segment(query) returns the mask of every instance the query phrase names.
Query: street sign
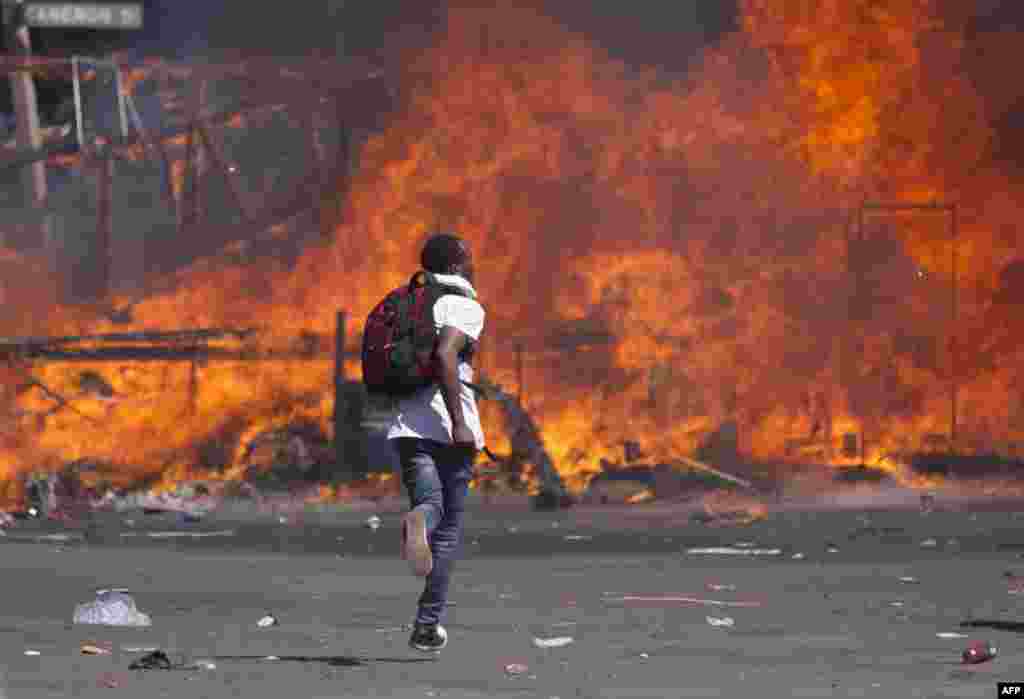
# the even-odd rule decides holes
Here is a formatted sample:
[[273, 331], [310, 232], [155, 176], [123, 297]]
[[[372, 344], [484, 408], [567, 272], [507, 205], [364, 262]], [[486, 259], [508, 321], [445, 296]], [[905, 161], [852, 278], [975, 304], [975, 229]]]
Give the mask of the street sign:
[[44, 28], [79, 28], [124, 30], [141, 28], [143, 21], [143, 8], [141, 4], [59, 3], [27, 3], [24, 8], [26, 24], [31, 27]]

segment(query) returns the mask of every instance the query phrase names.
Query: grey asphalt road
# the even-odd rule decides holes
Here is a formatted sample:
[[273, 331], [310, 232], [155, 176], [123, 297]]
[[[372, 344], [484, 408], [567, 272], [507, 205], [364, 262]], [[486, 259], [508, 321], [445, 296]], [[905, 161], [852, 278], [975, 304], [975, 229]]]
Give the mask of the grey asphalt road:
[[[0, 601], [0, 654], [6, 698], [63, 697], [481, 697], [599, 698], [741, 697], [992, 697], [997, 681], [1024, 681], [1024, 610], [1009, 573], [1024, 573], [1024, 533], [1013, 507], [921, 513], [913, 511], [778, 512], [749, 526], [711, 527], [690, 522], [686, 515], [658, 508], [576, 509], [552, 514], [473, 506], [464, 558], [457, 570], [447, 625], [451, 644], [436, 660], [407, 649], [408, 624], [421, 585], [397, 558], [398, 512], [383, 511], [377, 532], [364, 527], [365, 510], [295, 518], [288, 523], [220, 517], [185, 525], [163, 516], [111, 515], [86, 530], [33, 523], [19, 525], [2, 538], [4, 593]], [[154, 624], [142, 630], [71, 625], [74, 604], [89, 600], [97, 587], [127, 587]], [[130, 662], [156, 646], [184, 664], [208, 659], [210, 669], [129, 671]], [[972, 640], [991, 640], [1000, 652], [994, 661], [972, 667], [960, 663], [961, 650]], [[82, 656], [80, 646], [87, 641], [110, 645], [111, 655]], [[558, 648], [535, 648], [533, 640], [571, 636], [572, 643]], [[261, 629], [255, 622], [270, 611], [281, 624]], [[690, 549], [728, 547], [734, 553], [690, 553]], [[716, 625], [708, 619], [731, 618], [732, 625]], [[518, 675], [506, 671], [512, 664], [526, 666]]]

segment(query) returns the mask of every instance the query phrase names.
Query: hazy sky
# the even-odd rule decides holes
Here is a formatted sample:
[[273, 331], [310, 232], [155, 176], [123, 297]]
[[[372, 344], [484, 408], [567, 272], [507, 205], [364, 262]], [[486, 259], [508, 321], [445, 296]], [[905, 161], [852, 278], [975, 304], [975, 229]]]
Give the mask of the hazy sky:
[[[352, 55], [387, 54], [393, 46], [428, 40], [431, 30], [442, 25], [449, 0], [303, 0], [291, 3], [260, 3], [249, 0], [144, 0], [145, 24], [143, 30], [120, 32], [45, 29], [31, 32], [37, 54], [66, 55], [71, 53], [101, 55], [115, 49], [128, 49], [137, 58], [152, 54], [184, 59], [220, 49], [238, 49], [285, 55], [302, 55], [313, 50]], [[683, 70], [700, 47], [734, 26], [735, 4], [728, 0], [644, 0], [629, 2], [618, 0], [519, 0], [537, 5], [572, 30], [584, 34], [617, 57], [636, 64], [659, 66], [671, 70]], [[67, 86], [39, 82], [41, 107], [59, 98]], [[10, 93], [0, 89], [0, 112], [10, 111]]]
[[[125, 32], [34, 30], [33, 42], [39, 54], [103, 54], [113, 48], [130, 49], [135, 56], [162, 55], [185, 59], [220, 49], [236, 49], [286, 55], [302, 55], [315, 49], [352, 55], [386, 55], [396, 46], [428, 40], [431, 29], [441, 26], [448, 3], [481, 4], [470, 0], [301, 0], [290, 3], [261, 3], [250, 0], [144, 0], [145, 26], [141, 31]], [[736, 0], [516, 0], [538, 6], [573, 31], [580, 32], [627, 62], [682, 72], [699, 49], [735, 27]], [[1024, 4], [1017, 0], [978, 0], [965, 8], [961, 0], [942, 0], [958, 13], [968, 12], [972, 27], [982, 32], [1024, 27]], [[39, 84], [41, 105], [51, 102], [68, 86]], [[0, 89], [0, 112], [10, 112], [10, 91]]]

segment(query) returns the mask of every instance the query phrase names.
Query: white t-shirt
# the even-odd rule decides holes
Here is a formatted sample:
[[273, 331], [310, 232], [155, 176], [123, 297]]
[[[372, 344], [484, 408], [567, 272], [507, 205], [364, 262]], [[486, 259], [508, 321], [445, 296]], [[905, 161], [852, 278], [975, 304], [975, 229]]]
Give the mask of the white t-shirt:
[[[405, 438], [428, 439], [448, 444], [452, 442], [452, 422], [439, 386], [435, 384], [399, 401], [387, 435], [388, 439]], [[476, 298], [476, 292], [468, 281], [457, 275], [434, 275], [439, 282], [465, 289], [473, 298], [450, 294], [440, 296], [433, 309], [435, 325], [438, 330], [446, 326], [454, 327], [473, 340], [478, 340], [483, 330], [485, 311]], [[477, 449], [482, 449], [485, 443], [474, 391], [460, 382], [460, 396], [464, 418], [475, 439]], [[468, 363], [460, 362], [458, 368], [460, 381], [473, 382], [474, 370]]]

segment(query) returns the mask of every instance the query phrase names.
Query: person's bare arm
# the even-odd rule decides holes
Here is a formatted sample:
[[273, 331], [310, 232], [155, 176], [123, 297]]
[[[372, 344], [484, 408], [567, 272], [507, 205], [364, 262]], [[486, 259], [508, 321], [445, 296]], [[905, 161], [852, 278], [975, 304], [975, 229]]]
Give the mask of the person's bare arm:
[[452, 421], [452, 431], [453, 443], [460, 446], [475, 447], [475, 439], [465, 422], [460, 395], [461, 385], [458, 372], [459, 354], [469, 342], [468, 338], [462, 331], [450, 326], [443, 326], [440, 331], [437, 353], [439, 368], [440, 387], [444, 401]]

